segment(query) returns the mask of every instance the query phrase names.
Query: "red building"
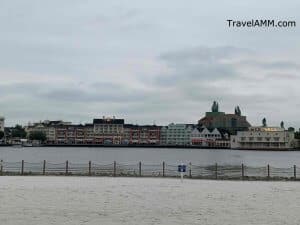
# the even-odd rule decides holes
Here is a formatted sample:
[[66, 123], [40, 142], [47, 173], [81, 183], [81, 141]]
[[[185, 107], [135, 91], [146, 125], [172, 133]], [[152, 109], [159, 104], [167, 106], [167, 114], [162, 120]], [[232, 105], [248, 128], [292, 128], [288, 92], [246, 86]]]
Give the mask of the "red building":
[[84, 125], [57, 125], [59, 126], [55, 126], [55, 143], [58, 144], [85, 144], [85, 138]]
[[125, 124], [124, 127], [124, 132], [122, 140], [123, 145], [124, 144], [145, 144], [149, 145], [153, 144], [153, 145], [161, 143], [160, 142], [160, 131], [161, 127], [160, 126], [152, 125], [144, 125], [142, 126], [129, 124]]

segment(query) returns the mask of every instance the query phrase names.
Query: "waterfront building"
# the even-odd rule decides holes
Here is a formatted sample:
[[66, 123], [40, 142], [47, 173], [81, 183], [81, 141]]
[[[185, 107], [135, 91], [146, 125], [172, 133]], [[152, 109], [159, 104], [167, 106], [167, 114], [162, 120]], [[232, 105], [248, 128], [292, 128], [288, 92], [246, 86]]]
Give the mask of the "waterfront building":
[[4, 132], [5, 122], [5, 118], [4, 117], [0, 117], [0, 131]]
[[[55, 130], [56, 137], [55, 138], [54, 144], [84, 144], [85, 139], [84, 132], [84, 125], [78, 124], [80, 125], [66, 124], [62, 124], [54, 126]], [[51, 143], [48, 139], [48, 143], [50, 144]]]
[[159, 144], [160, 142], [160, 131], [161, 127], [160, 126], [152, 125], [139, 125], [125, 124], [124, 127], [124, 132], [122, 142], [122, 144], [136, 144], [140, 145], [141, 144], [148, 145], [152, 145]]
[[256, 127], [251, 127], [246, 131], [238, 131], [236, 135], [231, 135], [231, 149], [252, 149], [259, 150], [257, 149], [270, 150], [285, 150], [290, 149], [294, 147], [294, 132], [292, 131], [286, 130], [282, 127], [255, 126]]
[[54, 144], [93, 144], [94, 142], [93, 127], [91, 124], [83, 125], [82, 124], [76, 125], [68, 124], [70, 125], [59, 125], [55, 126], [56, 134], [56, 138]]
[[116, 119], [115, 117], [111, 118], [107, 118], [103, 117], [102, 119], [95, 119], [93, 120], [94, 132], [94, 143], [97, 144], [121, 144], [122, 139], [124, 131], [124, 119]]
[[58, 121], [45, 121], [31, 124], [30, 122], [26, 128], [28, 135], [34, 131], [40, 131], [46, 134], [46, 143], [49, 144], [120, 144], [123, 136], [123, 131], [124, 119], [117, 119], [113, 118], [94, 119], [92, 124], [84, 124], [74, 125], [70, 122]]
[[79, 125], [75, 125], [74, 127], [75, 137], [75, 143], [78, 144], [85, 144], [85, 134], [84, 125], [80, 124]]
[[180, 145], [182, 146], [191, 145], [191, 141], [190, 139], [192, 130], [193, 130], [194, 125], [190, 124], [176, 124], [172, 123], [167, 126], [161, 128], [161, 144], [164, 145]]
[[235, 109], [235, 110], [234, 114], [227, 114], [224, 112], [220, 112], [218, 103], [215, 100], [213, 103], [211, 112], [206, 112], [205, 117], [201, 118], [198, 122], [199, 127], [204, 126], [210, 129], [216, 128], [229, 132], [230, 134], [234, 134], [238, 131], [246, 130], [251, 126], [249, 122], [247, 121], [246, 116], [242, 116], [241, 110], [240, 109], [238, 105]]
[[71, 122], [67, 122], [60, 120], [53, 121], [45, 120], [46, 121], [42, 121], [34, 123], [29, 123], [25, 128], [26, 133], [27, 131], [27, 136], [29, 136], [31, 132], [37, 132], [35, 131], [43, 132], [46, 136], [46, 142], [50, 144], [51, 142], [52, 144], [57, 142], [56, 131], [56, 127], [58, 126], [62, 126], [71, 125]]
[[57, 135], [61, 135], [62, 136], [58, 136], [62, 141], [63, 137], [64, 134], [64, 140], [65, 144], [83, 144], [84, 138], [83, 125], [63, 125], [59, 126], [56, 126], [57, 131]]
[[210, 129], [210, 130], [204, 126], [200, 128], [196, 127], [192, 130], [191, 135], [191, 144], [195, 146], [208, 147], [220, 147], [229, 148], [230, 146], [229, 134], [228, 133], [219, 131], [217, 128]]
[[86, 124], [85, 125], [83, 128], [84, 130], [84, 144], [94, 144], [94, 125], [90, 123]]
[[55, 134], [56, 132], [55, 139], [55, 144], [67, 144], [67, 130], [66, 126], [62, 125], [60, 125], [55, 127]]

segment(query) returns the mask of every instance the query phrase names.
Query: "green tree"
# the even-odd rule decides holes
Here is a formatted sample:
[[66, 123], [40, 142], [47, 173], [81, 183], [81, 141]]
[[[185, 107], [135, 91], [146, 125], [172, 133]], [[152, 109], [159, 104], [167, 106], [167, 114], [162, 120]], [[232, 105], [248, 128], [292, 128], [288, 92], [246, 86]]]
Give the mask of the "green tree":
[[294, 127], [290, 127], [289, 126], [288, 131], [290, 131], [294, 132], [295, 130], [295, 128]]
[[45, 133], [41, 131], [32, 131], [34, 132], [30, 132], [29, 137], [30, 140], [37, 140], [42, 142], [46, 141], [47, 138]]
[[28, 135], [27, 134], [24, 128], [20, 125], [16, 125], [12, 130], [12, 137], [24, 138]]
[[1, 140], [4, 136], [4, 132], [2, 131], [0, 131], [0, 138]]

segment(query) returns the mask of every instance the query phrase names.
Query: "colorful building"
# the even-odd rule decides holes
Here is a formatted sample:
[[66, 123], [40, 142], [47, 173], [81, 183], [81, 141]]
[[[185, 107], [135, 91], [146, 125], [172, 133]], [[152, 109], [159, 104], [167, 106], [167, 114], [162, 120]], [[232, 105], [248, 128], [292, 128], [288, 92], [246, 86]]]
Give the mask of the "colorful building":
[[103, 117], [102, 119], [95, 119], [93, 120], [94, 132], [94, 143], [97, 144], [121, 144], [124, 131], [124, 119], [116, 119], [115, 117], [111, 118], [107, 118]]
[[246, 130], [251, 126], [249, 122], [247, 121], [246, 116], [242, 116], [241, 113], [239, 106], [236, 107], [235, 110], [234, 114], [225, 114], [225, 112], [219, 112], [219, 108], [218, 103], [214, 101], [211, 112], [206, 112], [205, 117], [201, 118], [198, 122], [199, 127], [204, 126], [210, 129], [217, 128], [228, 132], [231, 134], [236, 134], [237, 131], [241, 131]]
[[193, 146], [206, 147], [219, 147], [228, 148], [230, 147], [230, 143], [229, 134], [225, 132], [225, 133], [220, 132], [217, 128], [209, 129], [204, 126], [200, 127], [202, 128], [195, 127], [191, 133], [191, 143]]
[[122, 141], [122, 144], [128, 144], [135, 145], [133, 144], [144, 145], [156, 145], [160, 143], [160, 131], [161, 127], [160, 126], [152, 125], [139, 125], [125, 124], [124, 127], [124, 133]]
[[26, 133], [27, 131], [27, 135], [29, 138], [30, 133], [38, 131], [38, 132], [42, 132], [46, 135], [47, 143], [53, 143], [51, 144], [57, 143], [57, 130], [56, 128], [60, 126], [67, 126], [71, 125], [71, 122], [65, 122], [61, 120], [52, 121], [46, 120], [44, 121], [42, 121], [34, 123], [29, 123], [25, 128]]

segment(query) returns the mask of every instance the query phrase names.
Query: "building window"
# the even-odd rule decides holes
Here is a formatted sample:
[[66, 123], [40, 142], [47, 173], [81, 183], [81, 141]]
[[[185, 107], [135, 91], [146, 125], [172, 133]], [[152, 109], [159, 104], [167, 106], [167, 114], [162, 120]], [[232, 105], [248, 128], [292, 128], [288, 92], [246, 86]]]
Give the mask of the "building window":
[[231, 121], [231, 127], [235, 127], [233, 128], [237, 127], [237, 119], [236, 118], [232, 118]]

